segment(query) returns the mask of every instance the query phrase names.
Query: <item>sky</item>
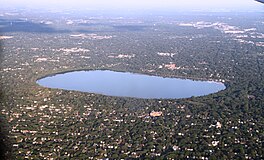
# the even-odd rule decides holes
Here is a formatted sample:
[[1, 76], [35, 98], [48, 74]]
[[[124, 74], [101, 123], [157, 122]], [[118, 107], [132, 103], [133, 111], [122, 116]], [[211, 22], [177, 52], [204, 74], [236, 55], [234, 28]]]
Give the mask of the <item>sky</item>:
[[1, 3], [5, 5], [28, 7], [44, 7], [48, 8], [50, 7], [57, 8], [55, 7], [62, 8], [68, 8], [72, 7], [79, 8], [102, 9], [182, 9], [201, 10], [212, 9], [210, 10], [217, 9], [231, 9], [235, 10], [246, 9], [252, 9], [256, 8], [262, 10], [264, 5], [253, 0], [3, 0]]

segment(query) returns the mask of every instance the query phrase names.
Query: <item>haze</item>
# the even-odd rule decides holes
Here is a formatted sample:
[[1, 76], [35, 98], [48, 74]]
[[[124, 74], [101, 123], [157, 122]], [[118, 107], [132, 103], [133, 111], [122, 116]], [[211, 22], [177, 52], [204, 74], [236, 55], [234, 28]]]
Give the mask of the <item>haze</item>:
[[200, 1], [196, 0], [141, 0], [77, 0], [73, 1], [69, 0], [55, 0], [57, 1], [49, 0], [9, 0], [5, 2], [2, 2], [2, 6], [26, 7], [30, 7], [35, 8], [33, 7], [58, 8], [62, 8], [97, 9], [108, 9], [112, 10], [117, 9], [143, 9], [147, 10], [152, 9], [158, 9], [162, 10], [166, 9], [177, 10], [219, 10], [224, 9], [241, 11], [239, 10], [250, 10], [254, 9], [263, 10], [263, 5], [253, 0], [204, 0]]

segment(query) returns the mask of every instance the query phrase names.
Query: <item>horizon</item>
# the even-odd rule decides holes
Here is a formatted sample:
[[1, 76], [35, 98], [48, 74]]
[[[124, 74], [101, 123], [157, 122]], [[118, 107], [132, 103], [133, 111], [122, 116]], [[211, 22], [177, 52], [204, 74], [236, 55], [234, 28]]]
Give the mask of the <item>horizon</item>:
[[11, 7], [20, 8], [28, 8], [35, 9], [39, 8], [48, 10], [51, 9], [56, 9], [63, 10], [67, 9], [90, 10], [94, 10], [119, 11], [139, 11], [137, 10], [143, 11], [147, 10], [170, 11], [221, 11], [225, 10], [230, 11], [251, 11], [253, 10], [264, 11], [264, 5], [254, 0], [243, 0], [245, 1], [235, 0], [230, 1], [228, 0], [215, 1], [205, 0], [201, 1], [191, 0], [179, 0], [176, 2], [172, 0], [144, 0], [146, 1], [133, 0], [135, 1], [129, 0], [124, 1], [120, 0], [113, 0], [109, 1], [105, 0], [100, 0], [94, 1], [88, 0], [79, 0], [75, 1], [65, 0], [64, 1], [60, 0], [55, 1], [49, 0], [41, 0], [37, 1], [29, 0], [10, 0], [3, 3], [1, 8]]

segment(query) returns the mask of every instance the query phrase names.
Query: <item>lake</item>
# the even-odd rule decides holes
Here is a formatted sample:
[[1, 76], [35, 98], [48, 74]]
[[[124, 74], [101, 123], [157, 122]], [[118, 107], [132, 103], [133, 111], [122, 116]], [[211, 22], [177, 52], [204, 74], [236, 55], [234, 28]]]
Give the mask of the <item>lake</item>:
[[148, 99], [159, 98], [163, 99], [180, 98], [188, 98], [194, 96], [202, 96], [217, 92], [225, 89], [225, 85], [223, 83], [208, 81], [199, 81], [187, 79], [171, 78], [166, 78], [162, 77], [145, 75], [126, 72], [118, 72], [106, 70], [94, 70], [92, 71], [76, 71], [60, 74], [58, 74], [40, 79], [36, 82], [40, 85], [44, 87], [78, 91], [85, 92], [93, 93], [111, 96], [125, 97], [144, 98]]

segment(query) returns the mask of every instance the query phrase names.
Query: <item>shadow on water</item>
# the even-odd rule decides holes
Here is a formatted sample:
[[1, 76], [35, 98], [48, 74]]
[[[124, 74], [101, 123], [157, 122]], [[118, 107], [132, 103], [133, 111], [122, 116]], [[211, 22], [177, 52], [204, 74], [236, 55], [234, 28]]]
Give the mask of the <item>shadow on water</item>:
[[[12, 159], [12, 152], [11, 141], [9, 137], [8, 138], [9, 131], [10, 129], [7, 121], [5, 117], [6, 116], [1, 113], [3, 112], [0, 112], [0, 158], [1, 160], [5, 160]], [[1, 111], [3, 107], [4, 97], [4, 93], [2, 89], [2, 85], [3, 85], [1, 78], [2, 77], [0, 73], [0, 109]], [[0, 41], [0, 69], [2, 68], [3, 54], [3, 44], [1, 40]], [[0, 36], [2, 32], [0, 30]]]

